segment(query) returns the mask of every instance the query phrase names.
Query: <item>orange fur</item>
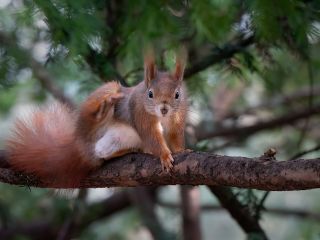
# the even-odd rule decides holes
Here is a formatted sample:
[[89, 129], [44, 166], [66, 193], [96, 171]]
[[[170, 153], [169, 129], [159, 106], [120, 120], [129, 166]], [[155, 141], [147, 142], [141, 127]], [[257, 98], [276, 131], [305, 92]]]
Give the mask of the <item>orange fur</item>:
[[144, 63], [144, 80], [134, 87], [128, 88], [122, 88], [122, 91], [126, 93], [123, 100], [120, 100], [116, 106], [115, 117], [119, 120], [124, 121], [134, 127], [142, 140], [142, 152], [150, 153], [160, 158], [163, 168], [168, 170], [173, 167], [173, 159], [171, 153], [182, 151], [184, 148], [184, 131], [187, 108], [187, 95], [185, 87], [183, 83], [183, 75], [185, 66], [186, 56], [177, 56], [175, 69], [172, 73], [168, 72], [158, 71], [155, 63], [155, 59], [152, 52], [148, 51], [145, 56]]
[[35, 175], [45, 181], [50, 182], [54, 187], [63, 184], [64, 187], [71, 187], [78, 183], [91, 169], [90, 164], [83, 159], [75, 144], [75, 128], [73, 114], [67, 107], [58, 103], [56, 103], [44, 110], [34, 110], [31, 114], [28, 119], [18, 119], [15, 124], [14, 135], [7, 141], [7, 149], [10, 163], [13, 168], [17, 170]]
[[116, 101], [122, 97], [119, 84], [115, 82], [110, 82], [95, 90], [81, 106], [78, 112], [73, 111], [63, 104], [55, 103], [42, 109], [34, 109], [26, 119], [21, 118], [16, 120], [13, 134], [6, 144], [6, 149], [8, 153], [10, 165], [16, 170], [37, 176], [42, 180], [49, 183], [52, 187], [75, 188], [84, 177], [101, 162], [94, 156], [93, 146], [98, 137], [99, 129], [104, 129], [104, 125], [113, 119], [113, 106]]
[[[62, 104], [56, 103], [43, 110], [35, 110], [26, 120], [20, 119], [16, 120], [14, 135], [7, 141], [7, 150], [10, 164], [16, 170], [35, 175], [44, 181], [49, 182], [51, 187], [74, 188], [93, 169], [102, 162], [95, 156], [99, 156], [95, 150], [95, 144], [105, 136], [108, 141], [106, 145], [100, 145], [104, 148], [112, 145], [113, 137], [117, 140], [119, 136], [104, 135], [110, 126], [125, 125], [133, 128], [139, 134], [137, 142], [133, 141], [129, 147], [125, 139], [118, 143], [120, 147], [115, 152], [106, 154], [105, 159], [123, 155], [137, 148], [160, 157], [162, 166], [167, 169], [172, 168], [173, 159], [170, 153], [184, 150], [184, 131], [187, 103], [187, 94], [182, 80], [185, 64], [185, 58], [177, 58], [176, 67], [173, 73], [157, 71], [154, 58], [148, 54], [145, 59], [145, 70], [144, 81], [132, 88], [125, 88], [114, 82], [110, 82], [95, 90], [80, 107], [79, 111], [74, 112]], [[180, 94], [180, 98], [175, 98], [176, 94]], [[148, 97], [151, 90], [153, 97]], [[162, 110], [168, 111], [163, 114]]]

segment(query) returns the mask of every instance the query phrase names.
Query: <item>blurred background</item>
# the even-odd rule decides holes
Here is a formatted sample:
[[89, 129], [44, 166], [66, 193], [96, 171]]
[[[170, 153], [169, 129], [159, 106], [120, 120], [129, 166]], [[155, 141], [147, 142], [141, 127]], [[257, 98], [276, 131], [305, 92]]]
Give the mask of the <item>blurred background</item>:
[[[157, 1], [137, 0], [77, 0], [0, 0], [0, 150], [10, 132], [14, 117], [19, 115], [31, 106], [49, 103], [56, 100], [79, 103], [94, 89], [106, 81], [116, 80], [129, 87], [143, 79], [143, 49], [151, 43], [155, 48], [158, 65], [163, 69], [172, 69], [176, 50], [182, 45], [186, 47], [189, 58], [185, 74], [190, 97], [188, 123], [186, 128], [188, 148], [225, 155], [255, 157], [261, 155], [269, 148], [276, 148], [278, 160], [319, 157], [320, 59], [320, 0], [225, 0], [181, 1], [161, 0]], [[66, 197], [58, 195], [50, 190], [0, 184], [0, 239], [182, 239], [320, 239], [320, 190], [293, 192], [267, 192], [248, 189], [168, 186], [164, 187], [125, 189], [94, 189], [82, 190]], [[236, 218], [239, 211], [245, 218]]]

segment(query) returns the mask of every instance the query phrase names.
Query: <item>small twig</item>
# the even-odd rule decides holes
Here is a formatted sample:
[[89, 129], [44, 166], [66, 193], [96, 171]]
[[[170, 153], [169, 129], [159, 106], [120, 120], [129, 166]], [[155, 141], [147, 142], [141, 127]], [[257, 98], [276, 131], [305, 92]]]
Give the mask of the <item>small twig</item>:
[[320, 150], [320, 144], [318, 145], [317, 145], [314, 147], [307, 150], [302, 151], [296, 154], [288, 160], [294, 160], [299, 158], [305, 155], [313, 152], [318, 151]]
[[267, 101], [263, 102], [260, 104], [238, 111], [234, 111], [227, 114], [226, 113], [225, 119], [231, 118], [236, 119], [243, 115], [248, 114], [252, 114], [256, 112], [257, 111], [265, 109], [273, 109], [277, 107], [283, 106], [287, 106], [292, 104], [297, 105], [295, 103], [299, 101], [300, 102], [306, 99], [309, 99], [311, 94], [315, 97], [319, 96], [320, 94], [320, 85], [315, 85], [312, 93], [310, 93], [310, 87], [303, 87], [296, 91], [288, 94], [286, 95], [282, 95], [284, 94], [274, 96], [270, 99], [269, 97]]
[[264, 205], [267, 198], [270, 194], [271, 193], [270, 191], [266, 191], [262, 197], [260, 201], [255, 210], [255, 214], [258, 218], [259, 217], [261, 212], [264, 208]]
[[[277, 207], [267, 207], [263, 209], [262, 210], [262, 211], [268, 214], [272, 214], [286, 217], [288, 216], [292, 216], [304, 219], [308, 219], [316, 221], [320, 221], [320, 214], [318, 214], [314, 212], [302, 210], [293, 209], [289, 209]], [[201, 211], [226, 211], [226, 209], [225, 208], [221, 206], [204, 204], [200, 206]], [[181, 207], [182, 206], [176, 203], [173, 203], [158, 201], [158, 204], [163, 207], [167, 208], [176, 209], [180, 209]]]
[[39, 81], [42, 87], [52, 94], [52, 96], [63, 103], [67, 104], [70, 108], [75, 108], [75, 105], [72, 100], [65, 95], [62, 90], [57, 87], [54, 83], [54, 81], [52, 77], [48, 71], [39, 63], [33, 59], [32, 59], [30, 63], [30, 66], [35, 76]]
[[[320, 150], [320, 144], [310, 149], [306, 150], [303, 151], [296, 154], [288, 160], [293, 160], [301, 157], [309, 153]], [[264, 206], [264, 204], [267, 198], [270, 194], [271, 193], [270, 191], [266, 191], [262, 197], [259, 204], [258, 205], [256, 209], [256, 214], [259, 215], [259, 213], [263, 210]]]
[[[94, 73], [95, 72], [99, 76], [101, 80], [105, 82], [111, 80], [113, 79], [106, 79], [105, 69], [105, 64], [111, 61], [106, 57], [106, 55], [99, 53], [94, 50], [89, 46], [88, 45], [89, 50], [88, 55], [84, 57], [86, 61]], [[114, 66], [113, 67], [112, 65], [113, 69], [111, 73], [123, 86], [127, 87], [129, 86], [124, 77], [122, 77], [120, 73], [116, 70]]]
[[129, 87], [129, 84], [127, 82], [125, 77], [122, 77], [118, 71], [115, 71], [114, 74], [117, 79], [121, 84], [121, 85], [125, 87]]
[[[311, 63], [308, 61], [307, 65], [309, 80], [309, 90], [308, 103], [308, 107], [310, 110], [313, 106], [314, 90], [314, 77]], [[297, 143], [297, 148], [299, 149], [303, 142], [307, 133], [308, 128], [310, 123], [310, 117], [309, 117], [305, 119], [304, 125], [301, 132], [300, 136]]]
[[200, 61], [190, 64], [190, 66], [186, 69], [185, 74], [185, 78], [189, 78], [201, 71], [217, 63], [222, 61], [222, 60], [231, 58], [234, 54], [244, 51], [246, 48], [254, 43], [254, 36], [249, 37], [244, 39], [241, 39], [235, 43], [233, 42], [225, 44], [224, 46], [220, 48], [218, 47], [214, 48], [207, 56], [203, 57]]
[[244, 136], [248, 136], [260, 131], [268, 129], [275, 128], [291, 124], [303, 119], [316, 115], [320, 114], [320, 105], [316, 105], [311, 108], [305, 109], [306, 108], [296, 110], [291, 113], [287, 113], [279, 117], [268, 120], [262, 120], [252, 125], [248, 126], [238, 126], [226, 128], [221, 128], [211, 132], [204, 132], [199, 129], [196, 136], [198, 140], [202, 140], [215, 137], [222, 137], [239, 136], [237, 137]]

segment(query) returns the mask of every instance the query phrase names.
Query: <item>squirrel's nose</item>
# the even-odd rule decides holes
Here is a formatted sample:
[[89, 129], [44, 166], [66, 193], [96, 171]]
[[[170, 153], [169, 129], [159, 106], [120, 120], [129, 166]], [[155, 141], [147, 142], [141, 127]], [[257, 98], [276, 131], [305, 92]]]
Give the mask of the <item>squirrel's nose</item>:
[[164, 116], [165, 115], [168, 113], [168, 109], [164, 107], [162, 109], [161, 107], [161, 112]]

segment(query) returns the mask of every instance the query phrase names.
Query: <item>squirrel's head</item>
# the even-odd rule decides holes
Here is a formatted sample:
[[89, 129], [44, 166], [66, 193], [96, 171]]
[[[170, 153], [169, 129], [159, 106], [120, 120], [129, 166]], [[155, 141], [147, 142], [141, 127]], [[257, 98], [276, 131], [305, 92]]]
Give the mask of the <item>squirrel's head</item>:
[[146, 89], [144, 93], [145, 97], [144, 106], [146, 111], [153, 115], [160, 117], [167, 117], [180, 110], [185, 107], [184, 104], [186, 100], [186, 91], [184, 90], [183, 81], [184, 70], [186, 61], [186, 55], [184, 51], [183, 54], [178, 55], [176, 59], [175, 68], [173, 72], [168, 72], [158, 71], [155, 62], [154, 58], [152, 54], [145, 55], [144, 64], [144, 82], [146, 86]]

